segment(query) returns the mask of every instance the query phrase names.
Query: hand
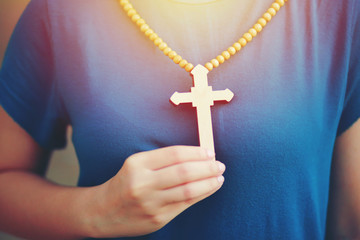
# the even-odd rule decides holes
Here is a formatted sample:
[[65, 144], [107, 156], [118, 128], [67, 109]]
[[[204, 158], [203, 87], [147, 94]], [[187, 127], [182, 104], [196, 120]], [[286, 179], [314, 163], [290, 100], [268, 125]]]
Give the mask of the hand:
[[97, 227], [100, 232], [101, 237], [138, 236], [153, 232], [161, 228], [187, 208], [214, 193], [222, 186], [224, 179], [222, 175], [225, 170], [224, 164], [214, 160], [214, 153], [211, 153], [199, 147], [183, 146], [175, 146], [134, 154], [127, 159], [117, 175], [101, 186], [105, 189], [103, 205]]

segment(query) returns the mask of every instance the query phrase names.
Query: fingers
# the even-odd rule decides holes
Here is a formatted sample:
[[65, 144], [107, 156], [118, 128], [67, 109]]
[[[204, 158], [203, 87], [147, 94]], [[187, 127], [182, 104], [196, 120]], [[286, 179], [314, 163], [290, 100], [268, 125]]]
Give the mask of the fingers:
[[110, 212], [106, 212], [106, 216], [113, 216], [111, 223], [106, 225], [117, 225], [112, 223], [127, 222], [130, 230], [128, 230], [131, 234], [146, 226], [144, 233], [151, 232], [159, 229], [187, 208], [217, 191], [223, 184], [224, 178], [222, 177], [225, 167], [222, 163], [215, 161], [214, 153], [210, 153], [203, 148], [190, 146], [172, 146], [174, 147], [163, 148], [151, 151], [134, 154], [127, 158], [117, 175], [107, 182], [106, 187], [106, 199], [105, 203]]
[[166, 168], [163, 168], [155, 172], [154, 184], [157, 189], [166, 189], [187, 183], [203, 179], [219, 176], [225, 171], [225, 165], [218, 161], [208, 160], [210, 161], [203, 161], [187, 162], [179, 164], [174, 165]]
[[222, 184], [219, 186], [207, 193], [194, 198], [189, 200], [183, 201], [167, 204], [163, 205], [157, 209], [155, 216], [156, 216], [155, 219], [159, 220], [159, 219], [165, 222], [168, 222], [185, 210], [194, 204], [208, 197], [214, 193], [220, 188]]
[[192, 182], [172, 188], [166, 190], [162, 190], [159, 194], [161, 199], [163, 199], [165, 205], [174, 203], [183, 202], [190, 202], [193, 200], [217, 190], [221, 187], [224, 181], [224, 176], [219, 176], [215, 177]]
[[199, 147], [189, 146], [170, 146], [172, 147], [167, 147], [154, 150], [144, 153], [140, 153], [143, 160], [143, 164], [148, 168], [153, 170], [157, 170], [165, 167], [183, 162], [209, 160], [214, 159], [215, 153]]
[[216, 188], [208, 193], [187, 201], [178, 202], [166, 205], [162, 208], [161, 209], [160, 213], [165, 214], [170, 214], [177, 215], [196, 203], [210, 196], [220, 189], [221, 185], [220, 187]]

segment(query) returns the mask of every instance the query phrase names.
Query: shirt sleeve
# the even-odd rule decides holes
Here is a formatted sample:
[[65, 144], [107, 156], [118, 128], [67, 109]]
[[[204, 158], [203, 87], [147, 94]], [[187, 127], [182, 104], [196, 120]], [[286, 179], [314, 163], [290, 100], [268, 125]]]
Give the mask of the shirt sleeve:
[[360, 117], [360, 9], [359, 11], [360, 6], [359, 1], [354, 1], [358, 6], [354, 7], [355, 15], [353, 23], [354, 23], [352, 42], [350, 57], [349, 65], [348, 78], [346, 93], [344, 101], [344, 105], [339, 124], [338, 129], [337, 135], [340, 135], [354, 124]]
[[61, 148], [65, 146], [66, 142], [66, 132], [67, 120], [63, 105], [58, 93], [57, 85], [53, 76], [54, 70], [54, 62], [52, 53], [50, 28], [48, 18], [47, 4], [46, 0], [32, 0], [27, 7], [16, 26], [9, 43], [0, 72], [0, 103], [7, 113], [22, 127], [43, 147], [48, 149]]

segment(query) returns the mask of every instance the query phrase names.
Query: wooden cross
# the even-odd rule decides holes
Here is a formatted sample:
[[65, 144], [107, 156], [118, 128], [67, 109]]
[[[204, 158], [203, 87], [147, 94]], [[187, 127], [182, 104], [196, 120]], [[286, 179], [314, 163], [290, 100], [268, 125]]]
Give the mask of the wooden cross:
[[193, 81], [194, 87], [191, 87], [191, 91], [186, 93], [180, 93], [176, 92], [171, 96], [170, 100], [173, 104], [178, 105], [182, 103], [192, 103], [192, 107], [196, 107], [197, 112], [198, 128], [199, 138], [200, 142], [200, 146], [213, 151], [215, 150], [214, 146], [213, 133], [211, 113], [210, 107], [214, 105], [214, 101], [225, 101], [230, 102], [234, 95], [229, 89], [218, 91], [213, 91], [212, 86], [208, 86], [208, 78], [207, 80], [208, 69], [201, 65], [198, 65], [190, 72], [193, 77]]

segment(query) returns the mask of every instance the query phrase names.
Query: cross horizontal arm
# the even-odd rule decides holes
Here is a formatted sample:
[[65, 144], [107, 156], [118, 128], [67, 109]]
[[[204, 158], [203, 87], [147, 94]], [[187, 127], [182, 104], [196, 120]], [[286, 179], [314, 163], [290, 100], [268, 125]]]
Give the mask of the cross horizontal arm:
[[171, 96], [170, 100], [173, 104], [178, 105], [182, 103], [189, 103], [193, 102], [193, 97], [191, 92], [182, 93], [176, 92]]
[[232, 99], [234, 95], [234, 94], [231, 90], [227, 89], [223, 90], [215, 91], [212, 92], [213, 101], [225, 101], [230, 102]]

